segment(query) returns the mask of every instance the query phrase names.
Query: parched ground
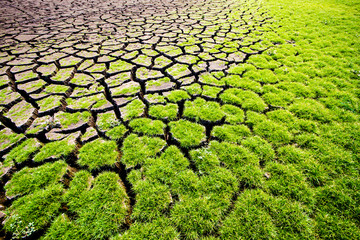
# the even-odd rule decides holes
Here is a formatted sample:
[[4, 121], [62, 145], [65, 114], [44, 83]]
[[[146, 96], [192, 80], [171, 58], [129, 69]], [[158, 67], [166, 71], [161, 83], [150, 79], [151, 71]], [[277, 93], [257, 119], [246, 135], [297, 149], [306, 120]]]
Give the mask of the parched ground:
[[258, 0], [120, 1], [0, 0], [0, 217], [3, 224], [0, 239], [307, 239], [360, 239], [360, 182], [359, 171], [360, 149], [360, 26], [360, 2], [356, 0], [318, 0], [312, 1]]

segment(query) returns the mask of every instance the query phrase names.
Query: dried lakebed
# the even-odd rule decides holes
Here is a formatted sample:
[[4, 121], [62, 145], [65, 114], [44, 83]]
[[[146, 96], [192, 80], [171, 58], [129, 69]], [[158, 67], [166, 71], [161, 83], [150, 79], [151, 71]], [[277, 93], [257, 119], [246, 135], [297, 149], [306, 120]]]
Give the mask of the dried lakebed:
[[7, 239], [299, 239], [359, 239], [360, 187], [359, 169], [360, 149], [360, 114], [359, 1], [322, 0], [294, 2], [282, 0], [257, 1], [253, 0], [127, 1], [104, 0], [100, 1], [0, 0], [0, 196], [2, 229], [0, 237]]

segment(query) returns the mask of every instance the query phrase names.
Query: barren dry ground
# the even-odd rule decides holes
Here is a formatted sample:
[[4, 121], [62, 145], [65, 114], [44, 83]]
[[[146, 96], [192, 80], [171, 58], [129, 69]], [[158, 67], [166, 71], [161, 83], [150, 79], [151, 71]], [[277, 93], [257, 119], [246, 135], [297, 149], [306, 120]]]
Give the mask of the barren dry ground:
[[360, 111], [359, 19], [359, 2], [348, 0], [344, 3], [334, 0], [300, 1], [246, 0], [132, 1], [110, 0], [94, 1], [24, 0], [0, 0], [0, 215], [3, 225], [0, 238], [13, 239], [310, 239], [355, 239], [359, 237], [360, 191], [359, 169], [360, 137], [359, 115]]

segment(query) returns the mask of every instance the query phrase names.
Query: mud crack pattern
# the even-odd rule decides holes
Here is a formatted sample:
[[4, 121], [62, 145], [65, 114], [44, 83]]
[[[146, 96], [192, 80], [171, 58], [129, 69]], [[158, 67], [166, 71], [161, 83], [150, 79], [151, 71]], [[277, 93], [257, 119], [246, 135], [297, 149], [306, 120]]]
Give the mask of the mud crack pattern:
[[[254, 119], [262, 118], [260, 114], [282, 109], [293, 101], [294, 95], [283, 90], [272, 91], [272, 85], [278, 82], [273, 70], [282, 68], [282, 64], [271, 59], [272, 48], [282, 42], [275, 33], [277, 26], [257, 1], [248, 0], [238, 1], [69, 1], [1, 1], [0, 20], [0, 133], [2, 164], [1, 180], [3, 184], [1, 201], [6, 208], [5, 225], [6, 237], [57, 239], [61, 236], [67, 239], [137, 239], [150, 233], [161, 234], [163, 239], [197, 239], [205, 236], [219, 237], [224, 220], [234, 211], [234, 203], [242, 190], [259, 186], [264, 177], [261, 168], [273, 152], [272, 146], [289, 143], [292, 139], [291, 133], [268, 120], [254, 127]], [[268, 125], [274, 127], [260, 137], [254, 135]], [[259, 154], [259, 145], [267, 149], [263, 155]], [[262, 91], [263, 86], [270, 90], [266, 93]], [[280, 138], [273, 137], [275, 132]]]

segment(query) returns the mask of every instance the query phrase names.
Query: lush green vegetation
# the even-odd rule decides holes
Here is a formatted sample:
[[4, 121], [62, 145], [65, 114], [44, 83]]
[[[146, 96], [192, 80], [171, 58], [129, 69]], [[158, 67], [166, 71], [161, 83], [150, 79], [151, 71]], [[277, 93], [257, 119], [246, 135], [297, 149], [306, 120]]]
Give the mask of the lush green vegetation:
[[112, 165], [116, 163], [118, 156], [117, 147], [115, 141], [104, 141], [100, 139], [91, 142], [84, 145], [79, 151], [79, 155], [78, 164], [84, 166], [88, 166], [90, 170], [96, 169], [106, 165]]

